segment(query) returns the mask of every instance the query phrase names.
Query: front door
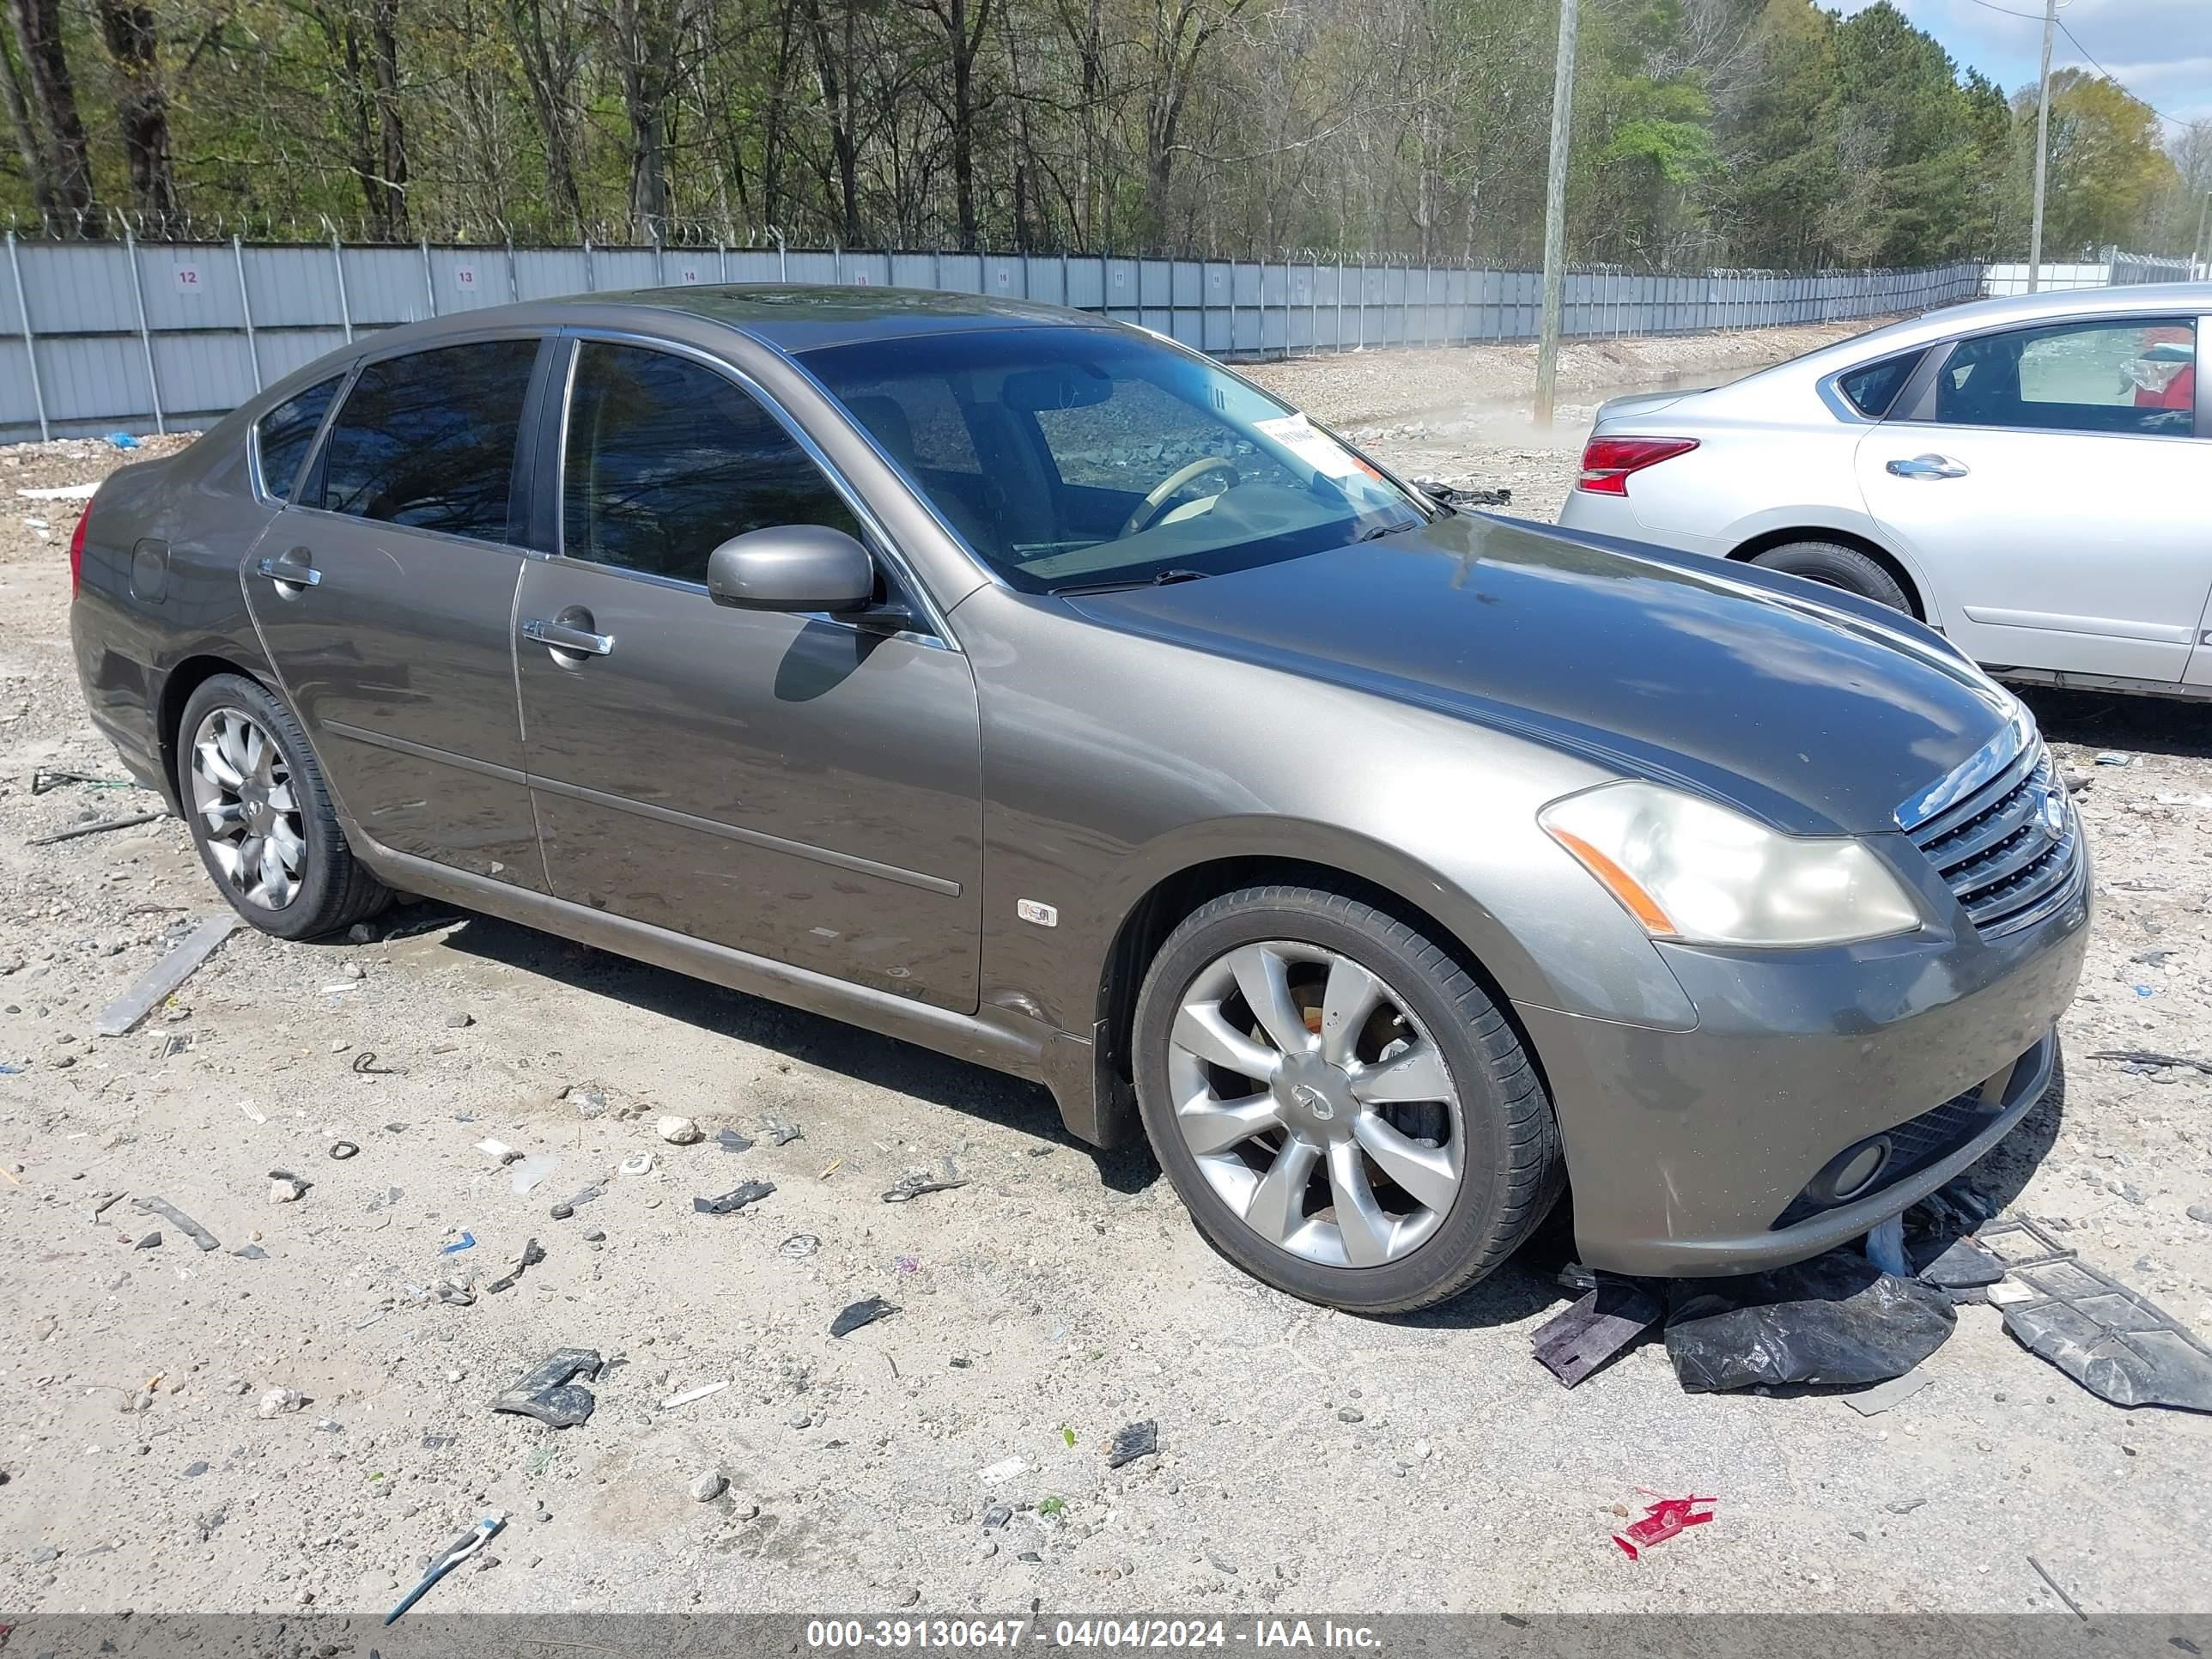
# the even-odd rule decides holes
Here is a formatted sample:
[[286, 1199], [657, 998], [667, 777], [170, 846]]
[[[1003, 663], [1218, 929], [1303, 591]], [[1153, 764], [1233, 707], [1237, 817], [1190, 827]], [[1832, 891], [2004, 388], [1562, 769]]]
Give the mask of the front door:
[[250, 611], [294, 708], [308, 732], [340, 805], [374, 841], [398, 851], [539, 891], [545, 886], [522, 763], [513, 677], [512, 609], [524, 559], [514, 487], [520, 425], [541, 342], [534, 337], [477, 341], [369, 362], [354, 380], [295, 495], [248, 552], [243, 571]]
[[558, 896], [720, 945], [964, 1012], [976, 1006], [981, 828], [980, 726], [969, 660], [946, 639], [868, 630], [826, 617], [763, 613], [716, 605], [703, 586], [708, 554], [728, 537], [770, 525], [821, 524], [863, 534], [836, 488], [775, 416], [733, 378], [691, 357], [588, 338], [577, 343], [560, 488], [561, 556], [530, 562], [516, 611], [526, 754], [552, 890]]
[[2014, 330], [1958, 341], [1911, 410], [1871, 429], [1857, 447], [1857, 476], [1872, 515], [1914, 558], [1936, 587], [1946, 633], [1980, 663], [2172, 683], [2183, 678], [2212, 586], [2212, 538], [2199, 505], [2212, 496], [2212, 436], [2197, 434], [2194, 318], [2079, 321]]

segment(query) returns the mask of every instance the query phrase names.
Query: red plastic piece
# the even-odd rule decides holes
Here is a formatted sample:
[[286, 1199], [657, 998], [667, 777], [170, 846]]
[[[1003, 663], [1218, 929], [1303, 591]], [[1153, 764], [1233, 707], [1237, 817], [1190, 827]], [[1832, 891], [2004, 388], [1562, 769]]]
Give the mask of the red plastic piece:
[[1689, 1527], [1710, 1522], [1715, 1517], [1711, 1510], [1696, 1510], [1694, 1505], [1717, 1504], [1717, 1498], [1693, 1496], [1661, 1500], [1648, 1506], [1643, 1517], [1613, 1537], [1613, 1540], [1632, 1560], [1640, 1559], [1640, 1550], [1673, 1537]]

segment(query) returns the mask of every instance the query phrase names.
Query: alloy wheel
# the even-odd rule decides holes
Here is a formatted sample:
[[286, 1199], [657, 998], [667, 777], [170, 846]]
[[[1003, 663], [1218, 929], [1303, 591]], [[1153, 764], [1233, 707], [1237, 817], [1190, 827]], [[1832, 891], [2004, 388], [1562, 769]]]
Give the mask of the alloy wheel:
[[1393, 1263], [1420, 1247], [1449, 1212], [1462, 1182], [1463, 1109], [1442, 1052], [1400, 995], [1380, 976], [1343, 954], [1308, 944], [1273, 940], [1231, 950], [1197, 975], [1182, 995], [1170, 1036], [1168, 1067], [1176, 1123], [1200, 1172], [1229, 1208], [1267, 1243], [1318, 1264], [1358, 1268]]
[[278, 910], [290, 904], [299, 892], [307, 858], [304, 827], [289, 764], [270, 733], [252, 717], [235, 708], [216, 708], [203, 720], [192, 740], [191, 767], [192, 810], [200, 821], [210, 857], [233, 892], [264, 909]]

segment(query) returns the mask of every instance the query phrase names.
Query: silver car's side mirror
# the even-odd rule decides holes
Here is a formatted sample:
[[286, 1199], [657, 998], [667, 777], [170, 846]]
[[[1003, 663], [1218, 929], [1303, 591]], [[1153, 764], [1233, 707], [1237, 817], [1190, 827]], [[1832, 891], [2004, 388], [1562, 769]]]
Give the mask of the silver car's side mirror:
[[772, 611], [846, 613], [867, 608], [875, 595], [876, 573], [871, 555], [859, 542], [842, 532], [823, 526], [795, 525], [760, 529], [732, 538], [714, 549], [707, 563], [707, 587], [716, 605]]

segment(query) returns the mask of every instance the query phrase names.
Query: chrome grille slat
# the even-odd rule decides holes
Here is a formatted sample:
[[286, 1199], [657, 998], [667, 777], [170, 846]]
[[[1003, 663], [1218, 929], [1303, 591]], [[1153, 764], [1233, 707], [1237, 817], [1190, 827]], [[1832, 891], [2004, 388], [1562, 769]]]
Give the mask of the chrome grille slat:
[[1929, 860], [1978, 931], [1985, 937], [2000, 936], [2031, 926], [2061, 908], [2076, 891], [2081, 868], [2080, 830], [2073, 809], [2061, 792], [2063, 832], [2053, 839], [2045, 828], [2044, 803], [2052, 792], [2052, 769], [2048, 751], [2039, 738], [2029, 743], [1982, 786], [1907, 830], [1911, 839]]

